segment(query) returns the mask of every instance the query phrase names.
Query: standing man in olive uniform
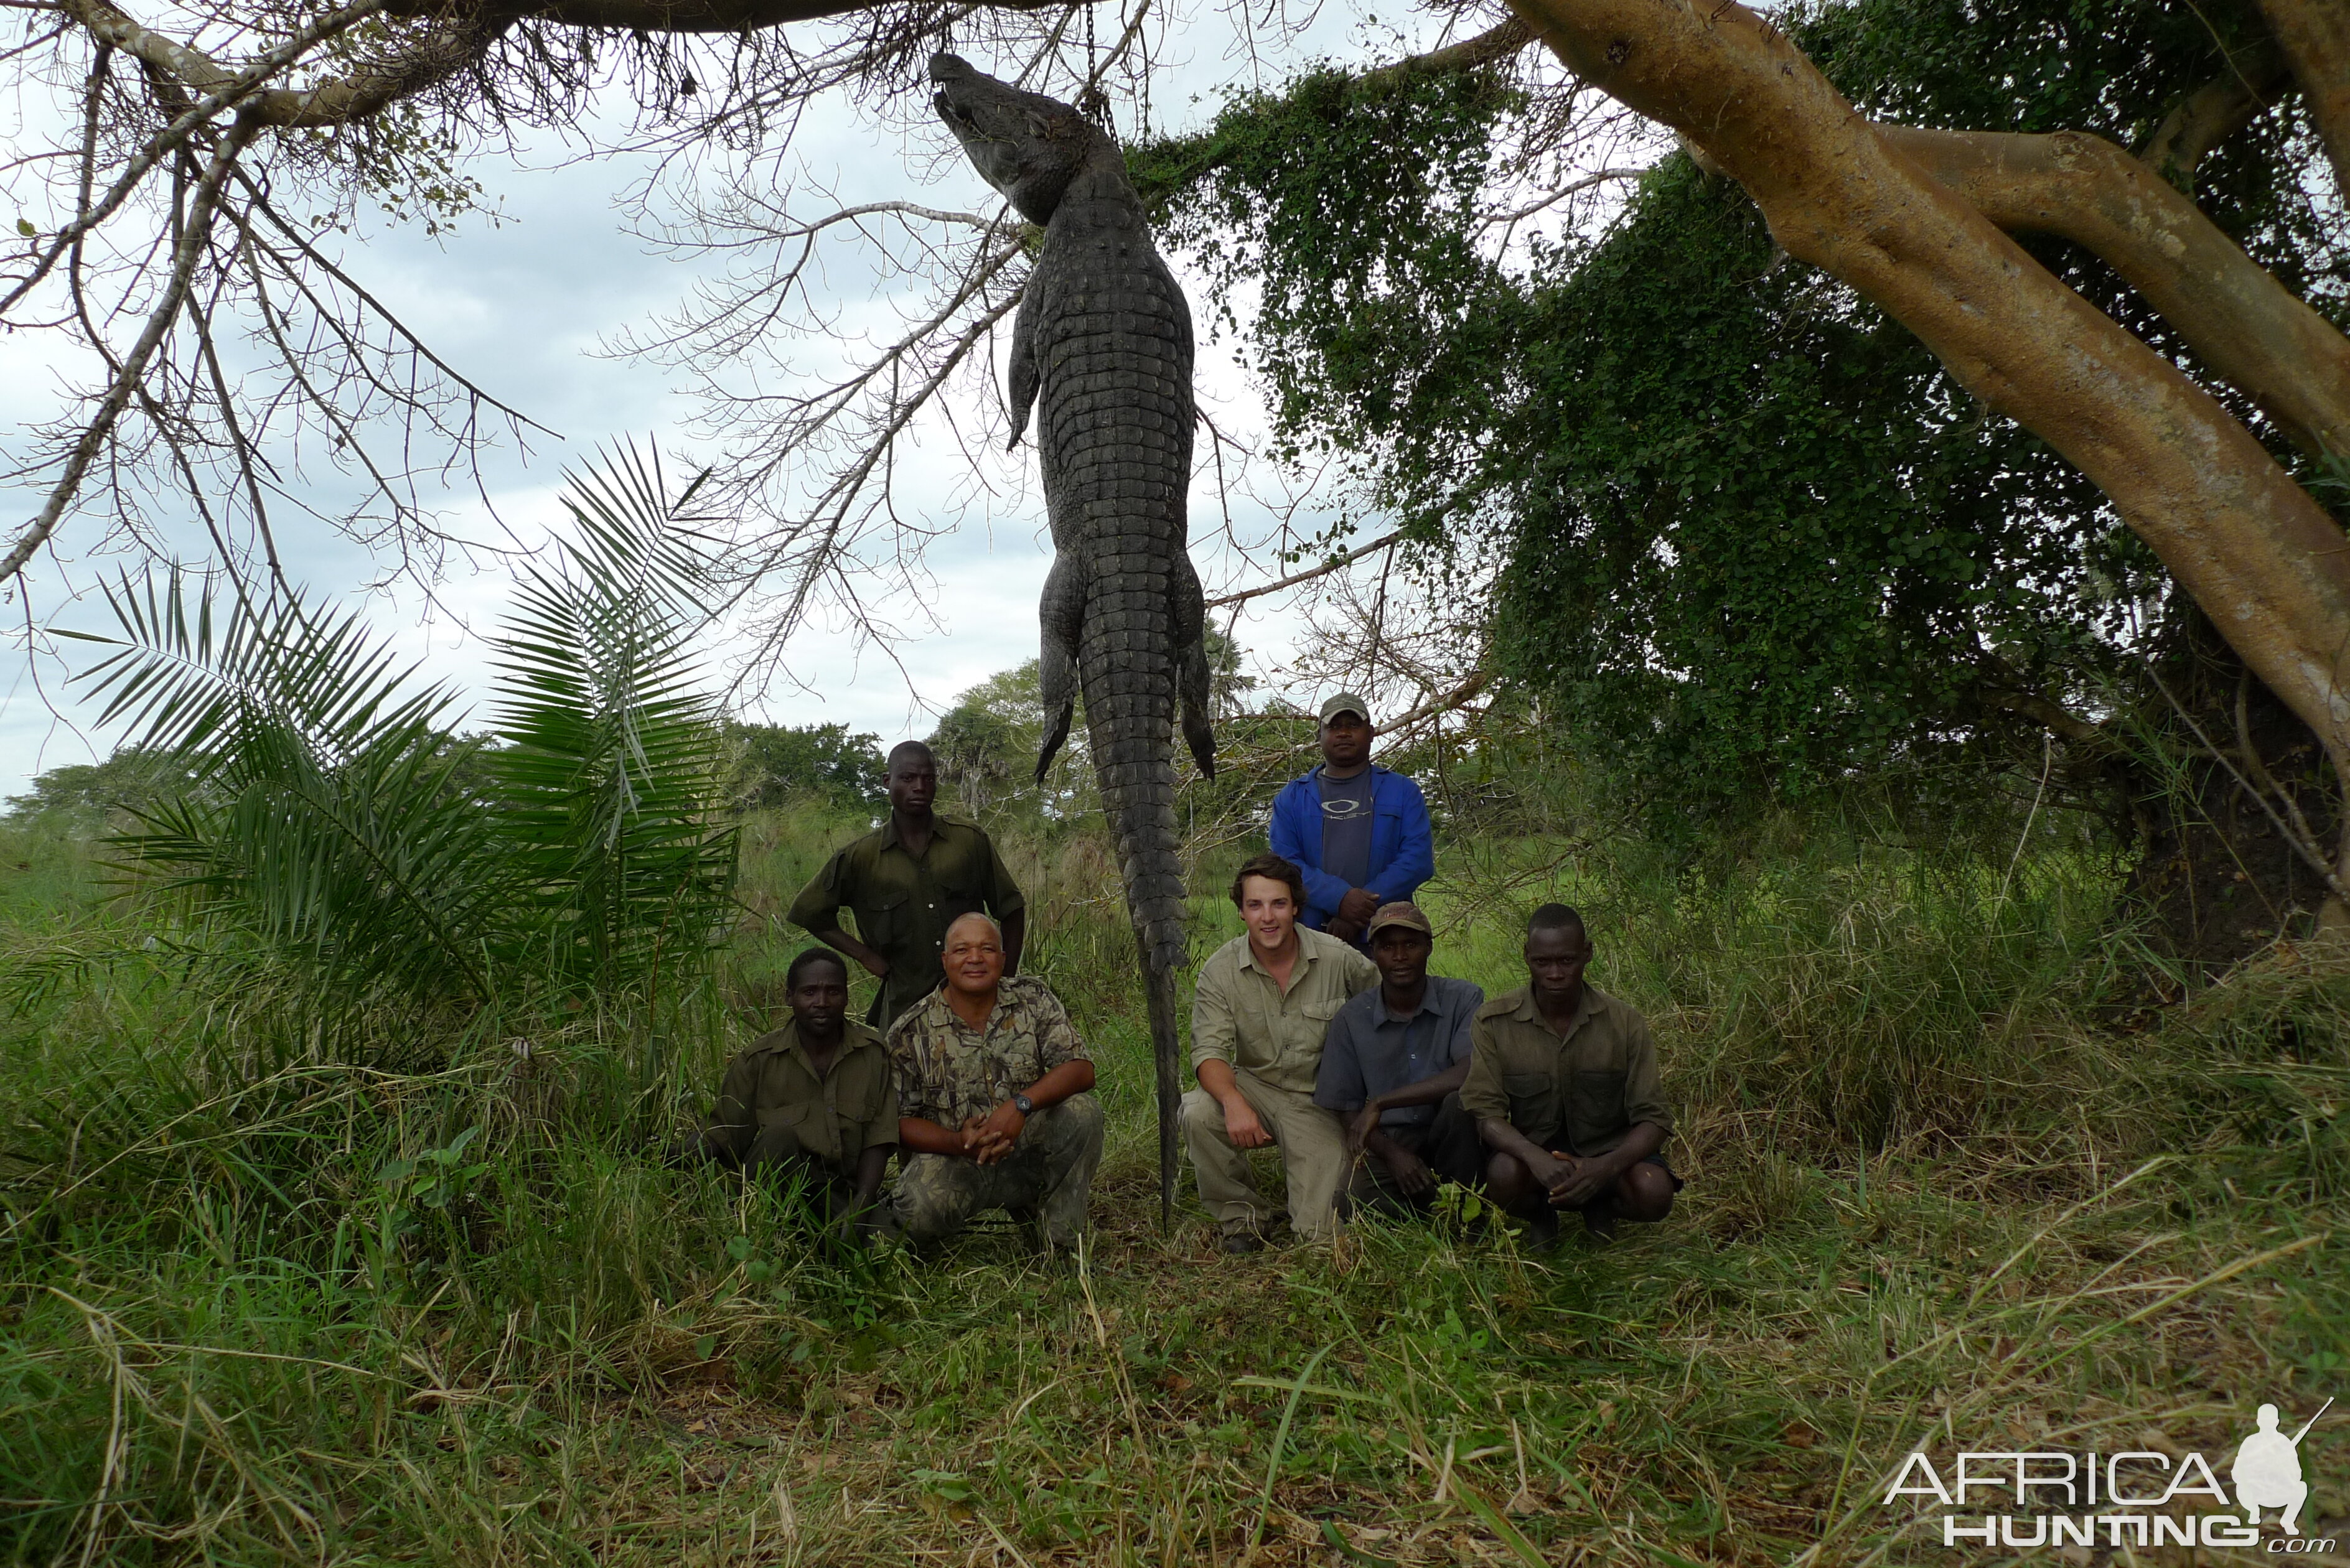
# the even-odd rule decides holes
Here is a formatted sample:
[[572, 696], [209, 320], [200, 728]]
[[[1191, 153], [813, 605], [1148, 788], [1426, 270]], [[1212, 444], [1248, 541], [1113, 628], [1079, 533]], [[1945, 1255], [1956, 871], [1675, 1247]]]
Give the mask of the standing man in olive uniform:
[[848, 997], [847, 968], [837, 954], [811, 947], [793, 960], [785, 981], [791, 1022], [756, 1040], [728, 1066], [715, 1106], [687, 1151], [756, 1176], [801, 1175], [821, 1211], [840, 1232], [869, 1222], [889, 1158], [898, 1141], [897, 1090], [889, 1057], [878, 1033], [846, 1017]]
[[1460, 1098], [1489, 1151], [1486, 1189], [1497, 1205], [1531, 1221], [1537, 1250], [1555, 1244], [1560, 1210], [1578, 1210], [1595, 1239], [1609, 1239], [1618, 1219], [1652, 1223], [1666, 1217], [1682, 1183], [1659, 1153], [1672, 1129], [1649, 1028], [1638, 1010], [1587, 983], [1584, 975], [1594, 951], [1580, 914], [1564, 904], [1539, 908], [1530, 919], [1524, 948], [1530, 984], [1480, 1007], [1471, 1023], [1472, 1054]]
[[[987, 836], [980, 827], [934, 815], [937, 767], [928, 746], [909, 740], [889, 753], [885, 781], [891, 809], [888, 823], [840, 849], [795, 898], [785, 918], [856, 961], [883, 982], [867, 1021], [882, 1031], [940, 984], [944, 932], [954, 920], [966, 913], [987, 911], [1002, 926], [1006, 974], [1016, 974], [1024, 934], [1024, 898]], [[856, 916], [857, 936], [839, 928], [844, 906]]]

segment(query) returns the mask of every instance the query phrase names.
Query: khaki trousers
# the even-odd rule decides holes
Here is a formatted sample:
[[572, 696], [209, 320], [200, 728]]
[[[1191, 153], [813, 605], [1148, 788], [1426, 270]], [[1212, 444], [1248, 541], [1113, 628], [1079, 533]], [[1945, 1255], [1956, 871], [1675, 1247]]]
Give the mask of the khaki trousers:
[[[1313, 1103], [1309, 1093], [1274, 1087], [1244, 1070], [1234, 1068], [1235, 1085], [1279, 1147], [1286, 1179], [1287, 1213], [1294, 1231], [1303, 1241], [1327, 1241], [1336, 1233], [1335, 1199], [1347, 1171], [1343, 1129], [1336, 1114]], [[1257, 1190], [1245, 1152], [1232, 1144], [1221, 1104], [1204, 1088], [1193, 1088], [1182, 1100], [1181, 1125], [1201, 1200], [1225, 1233], [1253, 1230], [1261, 1234], [1273, 1228], [1282, 1210], [1268, 1205]]]

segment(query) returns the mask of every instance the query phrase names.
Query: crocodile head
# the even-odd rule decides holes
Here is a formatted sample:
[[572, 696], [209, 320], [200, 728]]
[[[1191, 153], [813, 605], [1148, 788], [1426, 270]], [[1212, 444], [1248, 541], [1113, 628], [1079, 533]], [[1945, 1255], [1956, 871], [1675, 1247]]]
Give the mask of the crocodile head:
[[1032, 223], [1048, 223], [1073, 178], [1094, 154], [1116, 148], [1107, 136], [1071, 106], [1047, 97], [1022, 90], [983, 73], [955, 55], [940, 53], [928, 62], [935, 109], [962, 145], [979, 172]]

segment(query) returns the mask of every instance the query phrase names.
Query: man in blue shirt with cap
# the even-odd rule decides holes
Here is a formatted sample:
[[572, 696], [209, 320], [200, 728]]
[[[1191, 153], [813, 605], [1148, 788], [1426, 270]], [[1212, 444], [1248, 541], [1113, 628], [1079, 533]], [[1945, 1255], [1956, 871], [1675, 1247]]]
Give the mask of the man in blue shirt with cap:
[[1371, 916], [1384, 904], [1409, 900], [1433, 872], [1431, 826], [1422, 793], [1412, 779], [1369, 763], [1375, 732], [1367, 701], [1353, 692], [1340, 692], [1325, 701], [1320, 711], [1319, 737], [1324, 763], [1285, 786], [1274, 803], [1269, 835], [1272, 850], [1304, 869], [1307, 907], [1300, 923], [1364, 947]]

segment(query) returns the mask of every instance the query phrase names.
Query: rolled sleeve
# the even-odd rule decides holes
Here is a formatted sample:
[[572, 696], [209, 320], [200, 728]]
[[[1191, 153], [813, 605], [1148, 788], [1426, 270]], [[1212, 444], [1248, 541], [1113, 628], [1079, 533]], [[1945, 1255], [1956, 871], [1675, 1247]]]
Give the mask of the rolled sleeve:
[[1212, 960], [1201, 969], [1195, 989], [1191, 1020], [1191, 1062], [1195, 1076], [1200, 1064], [1210, 1059], [1231, 1063], [1237, 1038], [1233, 1000], [1230, 992], [1228, 977]]
[[1640, 1018], [1628, 1034], [1625, 1091], [1625, 1114], [1627, 1124], [1652, 1123], [1669, 1135], [1673, 1128], [1673, 1116], [1663, 1096], [1657, 1053], [1647, 1021]]
[[1313, 1096], [1313, 1103], [1336, 1112], [1358, 1110], [1367, 1100], [1367, 1086], [1348, 1016], [1353, 1010], [1350, 1006], [1333, 1018], [1326, 1029]]
[[1342, 977], [1349, 996], [1358, 995], [1379, 983], [1380, 976], [1378, 968], [1365, 954], [1349, 947], [1345, 952]]
[[1471, 1026], [1471, 1053], [1469, 1071], [1460, 1093], [1463, 1108], [1478, 1119], [1510, 1120], [1510, 1105], [1503, 1081], [1501, 1052], [1485, 1020], [1472, 1016]]
[[1039, 1059], [1045, 1072], [1048, 1073], [1072, 1061], [1091, 1059], [1062, 1002], [1048, 993], [1039, 997], [1036, 1037]]
[[787, 920], [813, 933], [838, 928], [840, 910], [845, 900], [842, 890], [846, 864], [846, 850], [836, 853], [797, 895], [785, 916]]

